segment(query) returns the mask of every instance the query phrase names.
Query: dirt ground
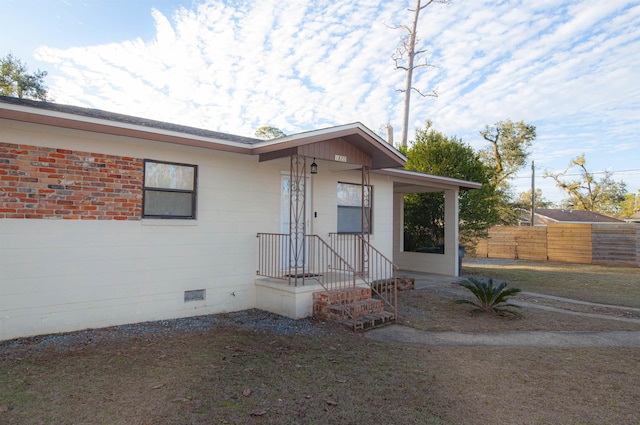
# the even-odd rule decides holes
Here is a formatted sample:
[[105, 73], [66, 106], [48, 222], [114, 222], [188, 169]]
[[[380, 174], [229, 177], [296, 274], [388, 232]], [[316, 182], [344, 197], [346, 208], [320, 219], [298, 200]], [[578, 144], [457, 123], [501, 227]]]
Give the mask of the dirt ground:
[[[603, 347], [482, 347], [420, 346], [373, 341], [339, 326], [307, 320], [296, 322], [252, 311], [241, 315], [204, 318], [187, 327], [181, 322], [134, 326], [122, 330], [106, 329], [0, 343], [0, 424], [431, 424], [446, 425], [469, 424], [640, 424], [640, 348]], [[469, 306], [452, 303], [459, 295], [446, 287], [403, 292], [400, 296], [401, 324], [428, 331], [497, 332], [540, 330], [575, 331], [640, 331], [640, 324], [554, 312], [528, 307], [521, 308], [522, 319], [468, 314]]]

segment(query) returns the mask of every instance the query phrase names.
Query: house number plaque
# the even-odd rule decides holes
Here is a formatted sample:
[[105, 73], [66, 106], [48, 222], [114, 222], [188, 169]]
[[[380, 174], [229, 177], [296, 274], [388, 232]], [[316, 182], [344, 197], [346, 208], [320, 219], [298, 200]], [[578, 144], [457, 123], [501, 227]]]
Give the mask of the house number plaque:
[[347, 161], [347, 156], [345, 155], [340, 155], [336, 154], [335, 157], [335, 161], [339, 162], [343, 162], [346, 163]]

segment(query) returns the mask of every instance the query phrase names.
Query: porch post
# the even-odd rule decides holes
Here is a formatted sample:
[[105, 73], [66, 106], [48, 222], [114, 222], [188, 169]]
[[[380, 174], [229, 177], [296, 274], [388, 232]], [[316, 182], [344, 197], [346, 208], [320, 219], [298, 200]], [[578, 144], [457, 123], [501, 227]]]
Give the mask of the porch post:
[[458, 190], [445, 190], [444, 193], [445, 219], [445, 229], [444, 233], [445, 251], [445, 256], [447, 259], [447, 268], [450, 274], [457, 276], [459, 275], [458, 270], [459, 250], [458, 252], [459, 238], [459, 211]]
[[306, 162], [306, 158], [298, 155], [292, 155], [290, 163], [290, 187], [289, 248], [289, 283], [293, 279], [294, 285], [297, 286], [299, 277], [301, 279], [301, 283], [304, 284], [304, 280], [306, 259], [306, 227], [305, 223], [306, 213], [306, 186], [305, 182]]
[[362, 166], [362, 176], [361, 181], [362, 183], [361, 187], [362, 193], [361, 200], [362, 198], [361, 213], [362, 221], [361, 234], [361, 253], [362, 251], [361, 260], [360, 271], [365, 277], [368, 272], [369, 258], [368, 246], [369, 247], [371, 223], [370, 221], [371, 217], [370, 211], [371, 207], [370, 178], [370, 166]]

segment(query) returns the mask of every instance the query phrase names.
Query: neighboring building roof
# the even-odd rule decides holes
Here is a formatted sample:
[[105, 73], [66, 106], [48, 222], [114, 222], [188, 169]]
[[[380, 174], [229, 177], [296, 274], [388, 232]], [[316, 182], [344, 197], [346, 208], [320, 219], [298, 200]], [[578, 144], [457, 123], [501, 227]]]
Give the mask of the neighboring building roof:
[[623, 218], [624, 221], [628, 223], [640, 223], [640, 212], [637, 212], [635, 213], [629, 217], [625, 218]]
[[610, 217], [597, 213], [589, 211], [575, 210], [549, 209], [535, 209], [536, 218], [544, 218], [552, 222], [571, 223], [623, 223], [623, 221], [615, 218]]

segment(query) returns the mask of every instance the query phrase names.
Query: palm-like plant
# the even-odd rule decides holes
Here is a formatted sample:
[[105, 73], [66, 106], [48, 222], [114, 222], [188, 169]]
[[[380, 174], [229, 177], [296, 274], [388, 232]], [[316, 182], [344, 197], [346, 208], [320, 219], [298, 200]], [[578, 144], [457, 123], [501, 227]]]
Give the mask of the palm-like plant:
[[503, 282], [494, 287], [493, 278], [486, 282], [474, 278], [470, 278], [466, 281], [459, 284], [465, 287], [476, 296], [476, 301], [461, 299], [454, 301], [458, 304], [470, 304], [476, 307], [470, 312], [473, 314], [480, 312], [487, 312], [503, 316], [510, 315], [521, 317], [521, 314], [505, 307], [514, 307], [519, 308], [518, 305], [508, 303], [507, 298], [522, 291], [518, 288], [512, 288], [506, 289], [507, 283]]

